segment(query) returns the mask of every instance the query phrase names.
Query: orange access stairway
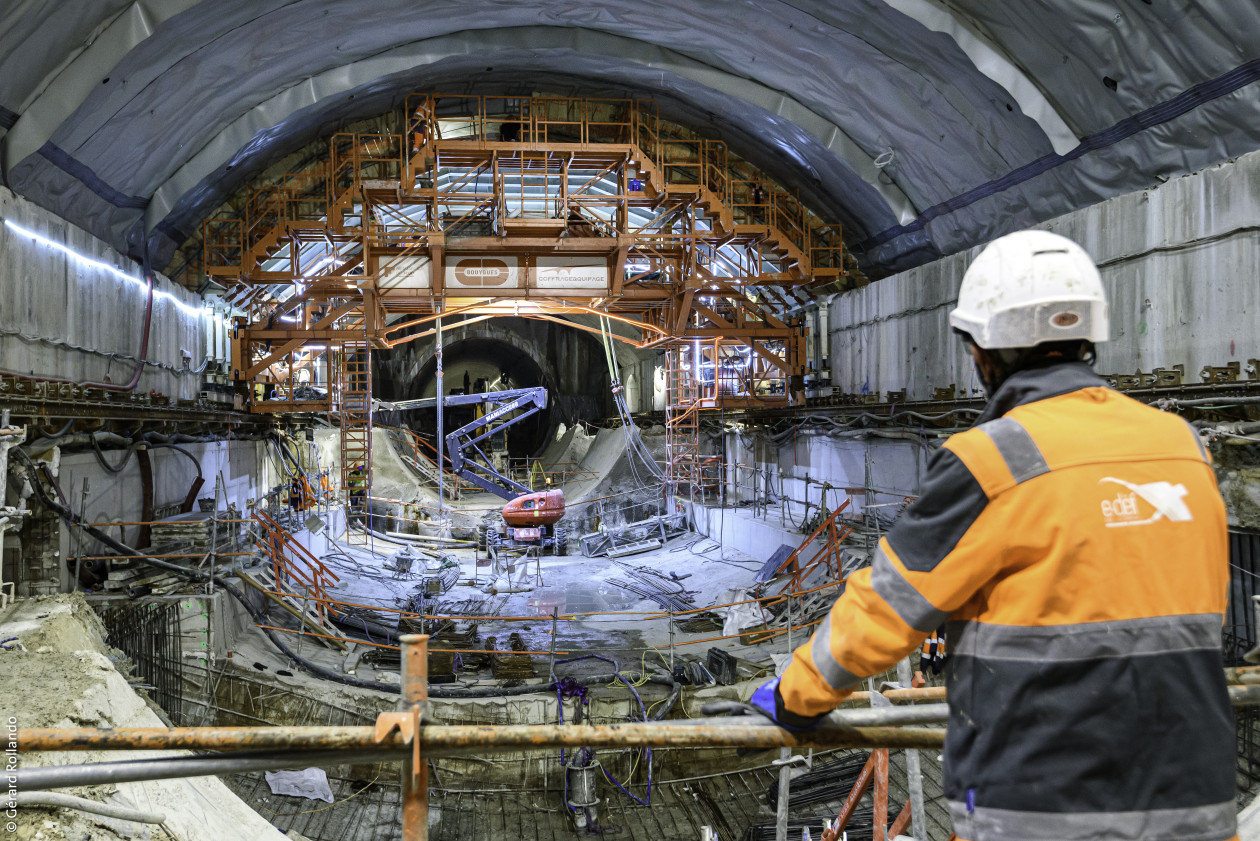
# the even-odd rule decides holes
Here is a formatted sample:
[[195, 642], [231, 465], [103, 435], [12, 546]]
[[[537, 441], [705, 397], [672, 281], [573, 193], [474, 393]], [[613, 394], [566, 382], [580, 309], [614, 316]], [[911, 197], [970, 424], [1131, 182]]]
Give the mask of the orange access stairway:
[[337, 638], [341, 635], [330, 621], [337, 611], [330, 603], [330, 587], [341, 579], [265, 512], [257, 510], [253, 516], [257, 529], [257, 542], [270, 563], [252, 572], [241, 571], [237, 573], [242, 580], [300, 622], [304, 631], [329, 647], [345, 652], [347, 646]]
[[[473, 168], [484, 165], [490, 182], [482, 210], [502, 209], [502, 181], [487, 162], [491, 156], [543, 162], [560, 155], [585, 156], [592, 161], [614, 155], [637, 172], [641, 190], [625, 193], [622, 207], [641, 201], [651, 208], [668, 200], [692, 202], [709, 226], [707, 232], [722, 242], [762, 248], [793, 278], [820, 280], [844, 274], [840, 225], [821, 222], [794, 195], [775, 184], [752, 165], [731, 157], [724, 142], [701, 138], [677, 126], [662, 124], [651, 101], [571, 100], [536, 97], [521, 101], [519, 142], [494, 142], [490, 128], [504, 118], [486, 114], [486, 97], [447, 97], [433, 93], [408, 97], [406, 134], [337, 134], [330, 141], [329, 160], [260, 188], [250, 187], [240, 218], [213, 218], [203, 222], [203, 260], [206, 274], [252, 282], [280, 281], [306, 275], [295, 265], [288, 271], [263, 271], [261, 266], [304, 237], [360, 237], [369, 226], [368, 209], [391, 205], [428, 205], [428, 225], [434, 225], [444, 200], [466, 204], [468, 190], [444, 191], [434, 186], [438, 167]], [[465, 99], [474, 113], [459, 117], [437, 117], [438, 101]], [[622, 108], [616, 122], [596, 116], [601, 106]], [[503, 224], [547, 223], [553, 220], [502, 218]], [[578, 116], [556, 116], [567, 109]]]

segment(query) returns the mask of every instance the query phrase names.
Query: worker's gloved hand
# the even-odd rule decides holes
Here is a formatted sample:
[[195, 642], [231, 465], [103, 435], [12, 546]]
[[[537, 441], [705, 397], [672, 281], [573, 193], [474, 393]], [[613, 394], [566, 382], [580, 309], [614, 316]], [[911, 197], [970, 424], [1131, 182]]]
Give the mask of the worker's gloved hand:
[[756, 689], [750, 700], [750, 704], [781, 727], [794, 732], [803, 732], [814, 728], [826, 715], [804, 716], [793, 713], [785, 708], [779, 689], [780, 678], [776, 677]]

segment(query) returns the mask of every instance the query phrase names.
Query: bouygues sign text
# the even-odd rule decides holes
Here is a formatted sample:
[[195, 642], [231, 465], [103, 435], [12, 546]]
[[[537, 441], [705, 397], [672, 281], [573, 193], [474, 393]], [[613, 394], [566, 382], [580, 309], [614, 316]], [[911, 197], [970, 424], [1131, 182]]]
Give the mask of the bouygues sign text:
[[447, 262], [445, 280], [447, 288], [476, 289], [488, 290], [520, 287], [520, 269], [517, 257], [496, 256], [492, 257], [461, 257]]

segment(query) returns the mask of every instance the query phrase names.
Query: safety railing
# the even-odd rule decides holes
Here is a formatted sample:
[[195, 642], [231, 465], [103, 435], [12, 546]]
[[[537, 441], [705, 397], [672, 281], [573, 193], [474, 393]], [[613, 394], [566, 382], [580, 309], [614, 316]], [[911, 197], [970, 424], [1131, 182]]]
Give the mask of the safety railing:
[[[936, 690], [895, 690], [882, 693], [881, 706], [835, 709], [816, 728], [796, 734], [761, 718], [738, 717], [652, 721], [643, 710], [643, 721], [612, 724], [532, 724], [480, 725], [437, 724], [428, 719], [431, 701], [428, 668], [429, 636], [408, 635], [401, 638], [401, 711], [379, 713], [373, 725], [138, 728], [19, 728], [9, 737], [24, 752], [83, 751], [214, 751], [211, 755], [73, 765], [23, 767], [10, 772], [9, 785], [24, 792], [135, 781], [367, 762], [402, 762], [401, 838], [405, 841], [426, 841], [428, 834], [429, 759], [444, 757], [472, 756], [582, 748], [739, 748], [747, 750], [779, 749], [786, 762], [794, 750], [809, 748], [869, 748], [875, 750], [840, 813], [839, 828], [829, 828], [830, 839], [840, 832], [866, 786], [874, 785], [874, 839], [886, 839], [907, 828], [906, 809], [888, 827], [887, 749], [942, 750], [946, 738], [947, 706], [917, 701], [938, 701], [944, 694]], [[1227, 692], [1235, 708], [1260, 705], [1260, 686], [1251, 683], [1252, 674], [1234, 675]], [[789, 767], [784, 763], [780, 780], [779, 823], [786, 828], [789, 811]], [[729, 711], [729, 705], [705, 708], [711, 713]], [[913, 827], [916, 836], [925, 836], [926, 827]]]
[[279, 589], [288, 582], [296, 584], [303, 592], [286, 594], [282, 596], [305, 603], [309, 603], [318, 614], [321, 621], [327, 622], [330, 616], [336, 616], [339, 612], [335, 602], [329, 598], [330, 588], [341, 579], [326, 566], [269, 515], [261, 511], [255, 511], [254, 519], [260, 527], [258, 543], [271, 562], [273, 579]]
[[531, 458], [509, 458], [508, 463], [508, 476], [514, 480], [529, 487], [533, 490], [544, 490], [550, 487], [560, 487], [573, 480], [594, 478], [601, 474], [594, 471], [580, 469], [579, 463], [570, 461], [566, 462], [551, 462], [545, 463]]
[[[460, 205], [445, 208], [450, 217], [441, 226], [459, 228], [478, 216], [493, 217], [497, 200], [494, 190], [438, 190], [432, 182], [439, 143], [450, 167], [473, 166], [474, 157], [460, 156], [448, 141], [501, 142], [544, 146], [562, 143], [625, 145], [656, 189], [663, 190], [667, 185], [702, 188], [721, 208], [709, 207], [724, 223], [771, 226], [806, 259], [811, 259], [814, 231], [824, 231], [817, 255], [829, 271], [843, 270], [838, 236], [826, 235], [840, 227], [819, 222], [793, 195], [777, 187], [751, 165], [731, 158], [724, 142], [702, 138], [677, 126], [662, 126], [656, 104], [648, 100], [536, 97], [532, 98], [415, 94], [407, 97], [403, 133], [339, 133], [330, 138], [328, 160], [268, 184], [248, 187], [240, 218], [207, 220], [203, 226], [202, 260], [211, 275], [238, 272], [247, 252], [257, 261], [271, 257], [292, 223], [328, 220], [333, 226], [366, 226], [359, 187], [374, 182], [397, 183], [408, 193], [416, 189], [437, 190], [427, 201]], [[545, 215], [569, 201], [546, 187], [537, 202], [525, 197], [522, 175], [516, 200], [499, 209], [499, 217]], [[526, 147], [510, 152], [523, 173], [552, 165], [545, 157], [530, 161]]]
[[[798, 586], [820, 567], [838, 579], [842, 576], [841, 565], [841, 545], [853, 531], [852, 527], [839, 522], [841, 514], [848, 508], [850, 502], [847, 498], [843, 503], [835, 508], [830, 514], [782, 563], [775, 572], [775, 576], [786, 575], [792, 576], [782, 589]], [[826, 534], [822, 547], [813, 548], [814, 541]]]
[[732, 185], [728, 147], [723, 141], [706, 140], [703, 149], [702, 171], [701, 184], [729, 211], [732, 195]]
[[225, 267], [239, 267], [245, 249], [244, 242], [244, 221], [239, 218], [211, 218], [203, 221], [202, 232], [203, 264], [208, 274], [215, 274]]
[[681, 186], [697, 186], [701, 184], [704, 167], [704, 149], [706, 142], [700, 138], [671, 138], [661, 138], [658, 144], [657, 156], [654, 160], [662, 173], [667, 184]]
[[798, 250], [803, 257], [808, 256], [810, 227], [807, 220], [808, 212], [795, 196], [776, 186], [770, 191], [771, 203], [771, 227], [786, 237], [787, 241]]
[[[696, 409], [710, 409], [732, 405], [735, 400], [742, 398], [764, 402], [777, 398], [786, 400], [787, 377], [783, 371], [763, 355], [741, 344], [724, 344], [721, 338], [682, 345], [681, 350], [681, 364], [694, 380], [694, 401]], [[787, 352], [783, 342], [765, 342], [762, 349], [769, 355]], [[719, 315], [726, 313], [719, 309]]]
[[367, 181], [397, 181], [401, 179], [404, 162], [402, 135], [383, 133], [339, 133], [331, 137], [327, 202], [330, 204], [352, 187]]
[[[420, 487], [436, 489], [436, 473], [437, 451], [434, 444], [409, 429], [374, 424], [374, 428], [385, 430], [389, 437], [403, 452], [406, 456], [410, 457], [421, 471], [435, 474], [432, 482], [420, 482]], [[449, 453], [443, 453], [443, 473], [445, 489], [452, 499], [458, 498], [459, 492], [464, 490], [479, 491], [480, 487], [466, 480], [451, 470]], [[400, 500], [381, 500], [411, 505]]]
[[534, 97], [514, 97], [479, 95], [417, 94], [407, 97], [408, 131], [416, 151], [436, 141], [496, 142], [542, 144], [569, 143], [631, 143], [642, 104], [629, 99]]

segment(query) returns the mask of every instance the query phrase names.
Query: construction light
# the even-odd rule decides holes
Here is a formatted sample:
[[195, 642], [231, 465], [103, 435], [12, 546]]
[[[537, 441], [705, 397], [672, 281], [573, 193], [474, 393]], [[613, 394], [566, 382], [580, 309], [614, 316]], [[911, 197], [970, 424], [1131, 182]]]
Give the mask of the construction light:
[[[23, 227], [5, 218], [6, 226], [21, 235], [63, 254], [82, 265], [111, 274], [124, 281], [134, 284], [142, 289], [147, 289], [147, 284], [143, 279], [135, 277], [108, 264], [83, 255], [64, 245]], [[187, 315], [200, 317], [204, 315], [201, 309], [187, 305], [168, 292], [155, 289], [153, 293], [155, 299], [168, 300]]]

